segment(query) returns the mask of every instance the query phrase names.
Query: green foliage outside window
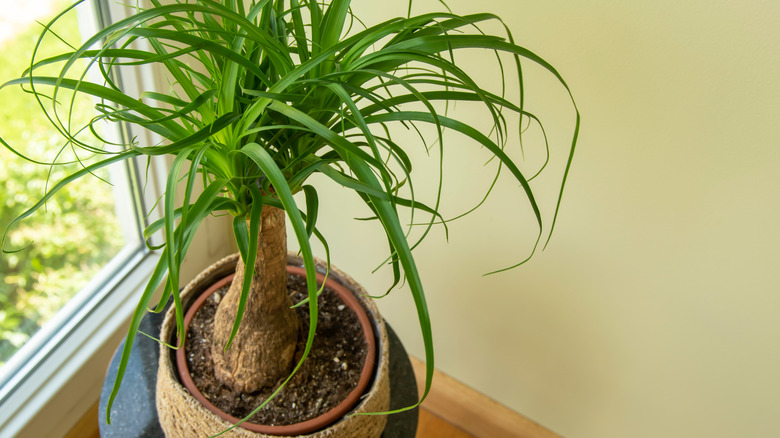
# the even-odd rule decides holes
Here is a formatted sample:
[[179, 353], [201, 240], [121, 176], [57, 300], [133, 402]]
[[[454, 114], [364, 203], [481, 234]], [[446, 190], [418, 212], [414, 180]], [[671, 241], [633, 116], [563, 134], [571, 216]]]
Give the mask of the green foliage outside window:
[[[111, 186], [95, 178], [85, 178], [69, 185], [57, 193], [46, 209], [32, 216], [10, 231], [7, 243], [8, 248], [20, 248], [32, 242], [29, 247], [18, 253], [0, 255], [0, 366], [95, 275], [123, 245], [122, 233], [114, 213], [114, 203]], [[63, 146], [61, 137], [41, 114], [36, 101], [16, 87], [3, 89], [0, 95], [0, 124], [3, 128], [3, 140], [21, 152], [35, 159], [50, 160]], [[0, 148], [0, 229], [4, 229], [10, 222], [44, 194], [47, 175], [51, 185], [78, 168], [79, 164], [52, 167], [36, 165], [13, 155], [4, 148]], [[29, 54], [42, 27], [32, 23], [15, 37], [0, 43], [0, 83], [17, 76], [29, 66]], [[75, 14], [70, 14], [56, 30], [67, 41], [80, 41]], [[77, 126], [86, 125], [93, 102], [80, 101], [73, 122]], [[63, 44], [53, 39], [41, 51], [52, 54], [62, 50]], [[65, 151], [58, 162], [73, 161], [74, 156]], [[97, 176], [108, 179], [105, 171]]]

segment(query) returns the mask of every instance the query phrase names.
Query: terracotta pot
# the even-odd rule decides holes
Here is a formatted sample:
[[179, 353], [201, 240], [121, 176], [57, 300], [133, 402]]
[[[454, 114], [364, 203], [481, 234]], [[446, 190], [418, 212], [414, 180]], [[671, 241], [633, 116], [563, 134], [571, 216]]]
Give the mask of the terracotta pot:
[[[370, 351], [375, 353], [376, 362], [364, 368], [357, 388], [337, 407], [318, 417], [299, 424], [284, 426], [268, 426], [245, 423], [229, 431], [224, 436], [246, 437], [287, 436], [365, 438], [380, 437], [386, 421], [386, 416], [366, 415], [344, 415], [350, 413], [365, 413], [386, 411], [389, 407], [389, 381], [387, 369], [388, 345], [386, 330], [373, 302], [365, 297], [364, 290], [350, 278], [331, 266], [328, 286], [335, 289], [346, 305], [355, 310], [361, 322], [369, 327], [371, 334], [367, 335]], [[187, 370], [182, 348], [176, 353], [161, 344], [160, 364], [157, 387], [157, 406], [161, 425], [167, 437], [201, 437], [219, 433], [231, 427], [238, 420], [214, 407], [194, 386]], [[202, 273], [186, 287], [182, 294], [182, 300], [189, 309], [184, 325], [189, 323], [195, 311], [209, 295], [229, 281], [238, 258], [237, 254], [220, 261]], [[162, 327], [162, 339], [172, 342], [175, 335], [175, 315], [172, 308], [168, 313]], [[181, 356], [178, 376], [173, 370], [173, 354]], [[288, 271], [303, 271], [299, 266], [289, 266]], [[293, 265], [300, 263], [297, 258], [290, 256]], [[179, 374], [184, 387], [178, 380]]]

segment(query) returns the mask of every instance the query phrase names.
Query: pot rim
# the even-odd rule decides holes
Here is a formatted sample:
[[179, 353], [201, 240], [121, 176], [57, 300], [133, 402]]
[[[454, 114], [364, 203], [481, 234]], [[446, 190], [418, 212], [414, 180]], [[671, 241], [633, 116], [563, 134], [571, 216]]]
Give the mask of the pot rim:
[[[373, 377], [377, 353], [377, 349], [373, 326], [367, 312], [353, 292], [332, 278], [327, 278], [320, 272], [316, 272], [318, 285], [325, 281], [326, 286], [336, 291], [343, 303], [355, 312], [360, 322], [367, 345], [368, 351], [357, 386], [339, 404], [317, 417], [299, 423], [272, 426], [253, 423], [246, 421], [237, 426], [259, 433], [273, 435], [302, 435], [320, 430], [334, 423], [344, 416], [358, 404], [362, 396], [369, 387]], [[194, 398], [213, 413], [234, 425], [241, 420], [223, 411], [212, 404], [200, 391], [195, 385], [190, 375], [185, 355], [185, 349], [183, 344], [176, 352], [176, 368], [183, 384]], [[185, 335], [190, 323], [196, 312], [210, 295], [230, 282], [235, 274], [229, 274], [213, 284], [207, 289], [191, 304], [186, 313], [184, 321]], [[305, 270], [301, 267], [287, 264], [288, 273], [305, 277]]]

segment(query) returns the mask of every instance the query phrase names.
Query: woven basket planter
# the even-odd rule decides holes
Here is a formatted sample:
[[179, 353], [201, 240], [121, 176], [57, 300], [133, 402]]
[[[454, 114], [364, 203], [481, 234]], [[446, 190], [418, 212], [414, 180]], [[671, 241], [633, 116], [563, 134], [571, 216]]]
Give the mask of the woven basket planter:
[[[197, 438], [215, 435], [233, 426], [203, 406], [182, 386], [175, 370], [174, 351], [161, 344], [156, 394], [157, 409], [161, 426], [168, 438], [188, 437]], [[387, 332], [383, 321], [373, 301], [365, 297], [364, 289], [341, 271], [331, 266], [329, 276], [349, 289], [359, 298], [373, 322], [378, 343], [377, 366], [372, 384], [351, 413], [367, 413], [388, 411], [390, 399], [388, 365], [389, 354]], [[325, 429], [303, 436], [313, 438], [328, 437], [351, 438], [379, 438], [386, 424], [386, 415], [348, 415]], [[239, 256], [235, 254], [219, 261], [198, 275], [182, 292], [182, 299], [185, 307], [217, 280], [233, 272]], [[161, 329], [161, 339], [171, 341], [175, 335], [175, 313], [171, 308], [167, 313]], [[277, 435], [265, 435], [237, 427], [222, 435], [226, 437], [271, 437]], [[300, 259], [291, 255], [288, 259], [288, 264], [301, 265]], [[323, 268], [322, 262], [318, 260], [318, 270]]]

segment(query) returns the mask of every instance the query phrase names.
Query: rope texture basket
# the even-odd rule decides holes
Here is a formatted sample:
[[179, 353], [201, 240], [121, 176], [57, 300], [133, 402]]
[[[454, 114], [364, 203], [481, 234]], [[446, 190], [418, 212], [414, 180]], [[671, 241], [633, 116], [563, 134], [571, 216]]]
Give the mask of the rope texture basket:
[[[219, 434], [232, 426], [199, 403], [179, 382], [174, 369], [175, 363], [171, 349], [161, 344], [156, 393], [156, 403], [161, 426], [168, 438], [199, 438]], [[384, 323], [373, 301], [366, 296], [365, 290], [350, 277], [332, 266], [329, 275], [355, 293], [373, 320], [379, 341], [378, 363], [374, 380], [368, 391], [351, 413], [362, 413], [383, 412], [389, 409], [390, 395], [388, 365], [389, 353], [387, 332]], [[385, 415], [349, 415], [325, 429], [301, 437], [314, 438], [336, 437], [343, 438], [380, 438], [387, 420]], [[182, 293], [182, 298], [185, 308], [201, 293], [217, 280], [234, 271], [239, 255], [233, 254], [213, 264], [186, 286]], [[175, 315], [172, 307], [166, 314], [161, 330], [161, 339], [171, 342], [175, 334]], [[237, 426], [221, 436], [241, 438], [276, 437], [249, 431]], [[290, 253], [287, 264], [302, 265], [302, 261]], [[321, 260], [317, 260], [318, 269], [324, 272], [325, 266]]]

